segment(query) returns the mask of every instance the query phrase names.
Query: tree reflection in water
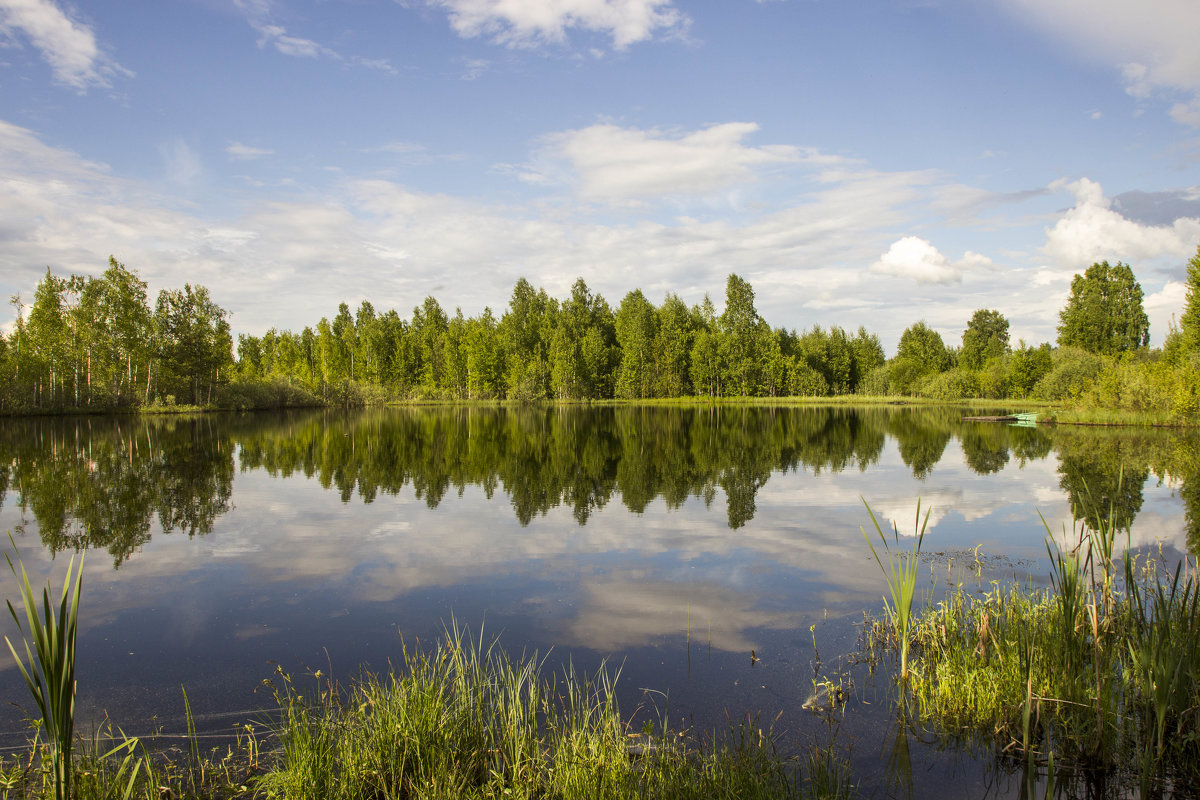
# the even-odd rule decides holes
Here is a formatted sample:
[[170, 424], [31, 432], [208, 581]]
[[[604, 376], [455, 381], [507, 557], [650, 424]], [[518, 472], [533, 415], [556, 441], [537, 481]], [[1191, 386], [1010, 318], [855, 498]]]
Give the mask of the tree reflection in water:
[[968, 468], [982, 476], [1058, 454], [1060, 482], [1077, 514], [1091, 522], [1111, 508], [1119, 527], [1127, 530], [1142, 506], [1144, 482], [1150, 477], [1178, 482], [1185, 507], [1190, 550], [1200, 546], [1200, 441], [1195, 433], [1056, 427], [1025, 428], [964, 421], [956, 408], [704, 406], [431, 407], [354, 411], [329, 410], [251, 415], [7, 419], [0, 427], [0, 501], [11, 492], [24, 517], [32, 513], [43, 543], [52, 551], [105, 547], [118, 567], [149, 540], [155, 529], [203, 536], [231, 506], [234, 470], [263, 470], [276, 476], [305, 475], [338, 494], [343, 502], [370, 502], [408, 487], [431, 508], [469, 486], [479, 486], [488, 498], [503, 490], [522, 525], [558, 506], [569, 507], [580, 526], [615, 498], [637, 515], [659, 498], [672, 510], [694, 497], [710, 506], [723, 491], [729, 528], [738, 529], [755, 517], [757, 494], [774, 473], [804, 470], [816, 474], [867, 469], [880, 460], [889, 437], [895, 440], [900, 458], [917, 479], [926, 480], [957, 438]]
[[0, 428], [0, 456], [6, 464], [7, 489], [14, 493], [24, 518], [32, 511], [43, 544], [52, 551], [106, 548], [118, 567], [149, 540], [155, 518], [162, 532], [184, 531], [190, 536], [211, 532], [215, 519], [230, 508], [233, 474], [233, 441], [217, 417], [196, 415], [184, 417], [86, 417], [9, 420]]

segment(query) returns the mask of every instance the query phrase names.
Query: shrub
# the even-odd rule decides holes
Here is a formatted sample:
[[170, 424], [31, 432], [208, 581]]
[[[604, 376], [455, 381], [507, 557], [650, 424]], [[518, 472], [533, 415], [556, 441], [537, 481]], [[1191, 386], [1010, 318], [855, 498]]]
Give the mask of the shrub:
[[931, 375], [922, 380], [918, 386], [917, 392], [920, 396], [940, 400], [955, 400], [978, 397], [980, 393], [977, 373], [972, 370], [962, 367], [957, 367], [946, 372]]
[[1034, 398], [1042, 400], [1077, 400], [1091, 388], [1104, 366], [1104, 358], [1075, 347], [1061, 347], [1053, 354], [1051, 370], [1033, 386], [1031, 394]]

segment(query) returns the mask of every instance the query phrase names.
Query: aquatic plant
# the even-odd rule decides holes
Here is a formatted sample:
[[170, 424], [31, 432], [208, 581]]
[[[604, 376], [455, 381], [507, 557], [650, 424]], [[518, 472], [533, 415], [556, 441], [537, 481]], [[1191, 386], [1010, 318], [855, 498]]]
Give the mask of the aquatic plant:
[[[56, 800], [66, 800], [72, 796], [73, 767], [71, 762], [75, 717], [75, 667], [77, 622], [83, 572], [83, 556], [76, 569], [74, 557], [69, 563], [56, 613], [52, 610], [49, 585], [42, 592], [42, 613], [39, 618], [37, 604], [26, 570], [17, 553], [16, 564], [7, 552], [5, 558], [17, 582], [23, 605], [24, 625], [11, 601], [7, 601], [8, 610], [22, 635], [25, 655], [24, 660], [6, 635], [5, 641], [39, 710], [48, 745], [52, 787]], [[16, 547], [10, 534], [9, 538], [15, 553]]]
[[989, 591], [955, 588], [912, 621], [912, 637], [918, 653], [909, 687], [920, 717], [939, 731], [976, 740], [992, 740], [1003, 758], [1020, 757], [1027, 778], [1043, 771], [1047, 780], [1090, 780], [1101, 774], [1140, 785], [1143, 796], [1173, 785], [1193, 784], [1200, 779], [1200, 685], [1200, 585], [1195, 567], [1186, 559], [1171, 574], [1151, 559], [1125, 553], [1123, 574], [1117, 572], [1114, 556], [1117, 529], [1111, 513], [1071, 525], [1076, 541], [1059, 543], [1047, 532], [1051, 572], [1049, 590], [994, 583]]
[[[913, 617], [912, 608], [916, 587], [919, 555], [931, 509], [926, 509], [925, 516], [921, 517], [921, 503], [918, 499], [914, 526], [915, 539], [912, 551], [907, 553], [892, 552], [878, 519], [864, 498], [864, 503], [887, 558], [887, 566], [864, 529], [860, 529], [874, 557], [884, 574], [887, 581], [890, 598], [884, 597], [885, 611], [897, 641], [900, 655], [900, 681], [906, 685], [909, 678], [908, 659]], [[898, 529], [893, 521], [893, 539], [898, 548], [900, 536]]]

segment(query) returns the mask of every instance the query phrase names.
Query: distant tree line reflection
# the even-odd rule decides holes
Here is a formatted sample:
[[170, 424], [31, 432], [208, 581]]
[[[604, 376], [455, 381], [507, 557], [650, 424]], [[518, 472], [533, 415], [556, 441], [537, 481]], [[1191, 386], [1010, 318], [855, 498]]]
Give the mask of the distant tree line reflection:
[[231, 506], [235, 470], [262, 470], [277, 476], [303, 475], [338, 493], [343, 502], [370, 501], [409, 488], [432, 509], [449, 494], [476, 485], [489, 497], [502, 490], [522, 525], [562, 505], [570, 508], [580, 525], [615, 498], [636, 514], [659, 498], [671, 509], [694, 497], [709, 505], [723, 492], [729, 528], [738, 529], [755, 517], [757, 493], [774, 472], [805, 471], [817, 474], [867, 469], [879, 460], [889, 437], [895, 440], [900, 459], [918, 480], [927, 480], [956, 438], [968, 469], [982, 476], [1058, 454], [1060, 482], [1078, 516], [1094, 523], [1111, 509], [1118, 526], [1128, 529], [1141, 507], [1148, 478], [1180, 480], [1190, 549], [1200, 553], [1200, 437], [1149, 431], [1009, 426], [963, 422], [955, 409], [867, 408], [783, 408], [719, 405], [695, 407], [452, 407], [161, 417], [36, 418], [5, 421], [0, 428], [0, 501], [15, 502], [21, 511], [20, 533], [33, 517], [42, 542], [52, 551], [105, 548], [118, 566], [151, 539], [152, 532], [204, 535]]

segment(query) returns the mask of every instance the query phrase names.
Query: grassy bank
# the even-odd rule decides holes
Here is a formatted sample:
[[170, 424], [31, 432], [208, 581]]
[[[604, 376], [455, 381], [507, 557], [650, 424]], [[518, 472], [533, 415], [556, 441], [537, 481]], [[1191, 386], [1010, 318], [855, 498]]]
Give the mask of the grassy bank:
[[1045, 421], [1060, 424], [1123, 427], [1152, 427], [1193, 428], [1200, 427], [1200, 419], [1193, 417], [1182, 417], [1169, 413], [1153, 411], [1132, 411], [1102, 408], [1068, 409], [1057, 408], [1047, 412]]

